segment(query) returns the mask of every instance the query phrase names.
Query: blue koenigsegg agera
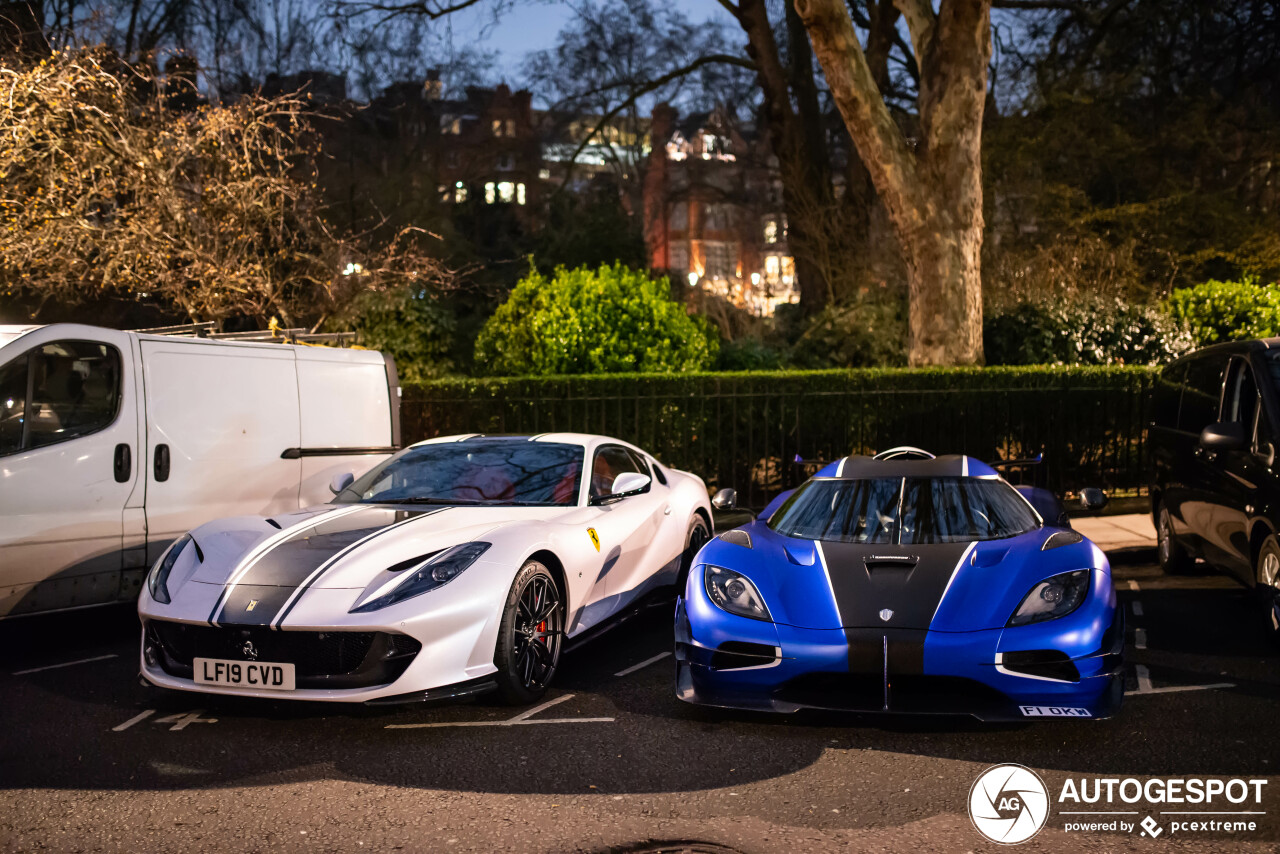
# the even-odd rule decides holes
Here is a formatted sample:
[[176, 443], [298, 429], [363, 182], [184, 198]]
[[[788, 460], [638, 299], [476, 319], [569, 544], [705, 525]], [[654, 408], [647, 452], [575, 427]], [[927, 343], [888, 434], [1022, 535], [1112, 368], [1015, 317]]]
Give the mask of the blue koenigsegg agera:
[[797, 489], [779, 496], [756, 521], [715, 537], [696, 555], [676, 611], [677, 697], [694, 704], [778, 712], [812, 708], [863, 712], [964, 714], [984, 720], [1031, 720], [1048, 717], [1101, 718], [1115, 714], [1122, 697], [1123, 610], [1118, 609], [1107, 558], [1098, 547], [1071, 529], [1059, 502], [1043, 490], [1015, 489], [990, 466], [965, 456], [934, 457], [913, 448], [877, 457], [851, 456], [827, 466]]

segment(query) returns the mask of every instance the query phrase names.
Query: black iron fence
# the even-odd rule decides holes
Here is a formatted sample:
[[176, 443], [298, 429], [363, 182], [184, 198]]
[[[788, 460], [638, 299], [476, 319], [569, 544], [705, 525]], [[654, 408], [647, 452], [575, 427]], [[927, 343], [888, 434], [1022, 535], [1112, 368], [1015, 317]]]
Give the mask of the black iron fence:
[[539, 433], [567, 431], [604, 434], [633, 442], [669, 465], [699, 474], [711, 488], [735, 487], [743, 504], [758, 509], [779, 491], [798, 484], [814, 471], [816, 462], [908, 444], [939, 453], [965, 453], [984, 460], [1010, 459], [1045, 454], [1034, 478], [1063, 493], [1094, 485], [1119, 493], [1141, 492], [1146, 484], [1145, 426], [1153, 370], [1137, 367], [1036, 367], [973, 369], [892, 369], [724, 374], [639, 375], [438, 381], [405, 387], [402, 409], [405, 442], [458, 433]]

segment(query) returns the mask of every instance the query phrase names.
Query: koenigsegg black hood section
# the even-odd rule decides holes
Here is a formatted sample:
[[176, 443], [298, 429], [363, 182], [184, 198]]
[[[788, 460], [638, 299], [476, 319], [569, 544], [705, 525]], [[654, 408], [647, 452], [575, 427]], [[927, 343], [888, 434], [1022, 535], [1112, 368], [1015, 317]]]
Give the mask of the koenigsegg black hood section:
[[820, 544], [842, 625], [846, 628], [903, 629], [927, 630], [960, 561], [974, 543], [968, 542], [907, 546], [854, 544], [825, 541]]
[[243, 565], [227, 586], [210, 616], [210, 621], [221, 624], [268, 625], [283, 618], [285, 609], [292, 599], [314, 580], [319, 570], [341, 552], [357, 542], [402, 522], [422, 516], [440, 512], [440, 508], [418, 511], [409, 511], [373, 505], [338, 515], [322, 515], [317, 523], [304, 527], [282, 538]]

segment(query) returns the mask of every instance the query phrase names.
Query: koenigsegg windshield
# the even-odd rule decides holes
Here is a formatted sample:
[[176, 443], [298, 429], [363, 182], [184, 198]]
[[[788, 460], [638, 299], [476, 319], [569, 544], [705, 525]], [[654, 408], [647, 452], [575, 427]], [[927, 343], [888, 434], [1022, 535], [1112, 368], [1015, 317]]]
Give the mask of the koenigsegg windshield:
[[999, 539], [1018, 535], [1041, 526], [1034, 512], [1017, 492], [1002, 480], [961, 477], [814, 479], [799, 487], [767, 523], [776, 533], [799, 538], [850, 543], [918, 545]]
[[585, 451], [581, 445], [533, 442], [525, 440], [467, 440], [411, 448], [394, 456], [355, 481], [335, 497], [334, 503], [381, 503], [513, 505], [572, 505], [576, 503]]

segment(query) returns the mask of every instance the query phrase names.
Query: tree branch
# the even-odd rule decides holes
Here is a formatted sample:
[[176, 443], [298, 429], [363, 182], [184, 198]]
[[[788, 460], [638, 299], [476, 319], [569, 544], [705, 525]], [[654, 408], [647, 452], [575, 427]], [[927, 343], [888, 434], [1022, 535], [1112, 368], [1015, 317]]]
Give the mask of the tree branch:
[[936, 22], [936, 17], [930, 0], [894, 0], [894, 5], [903, 15], [910, 35], [917, 64], [922, 69], [926, 62], [926, 55], [931, 43]]

